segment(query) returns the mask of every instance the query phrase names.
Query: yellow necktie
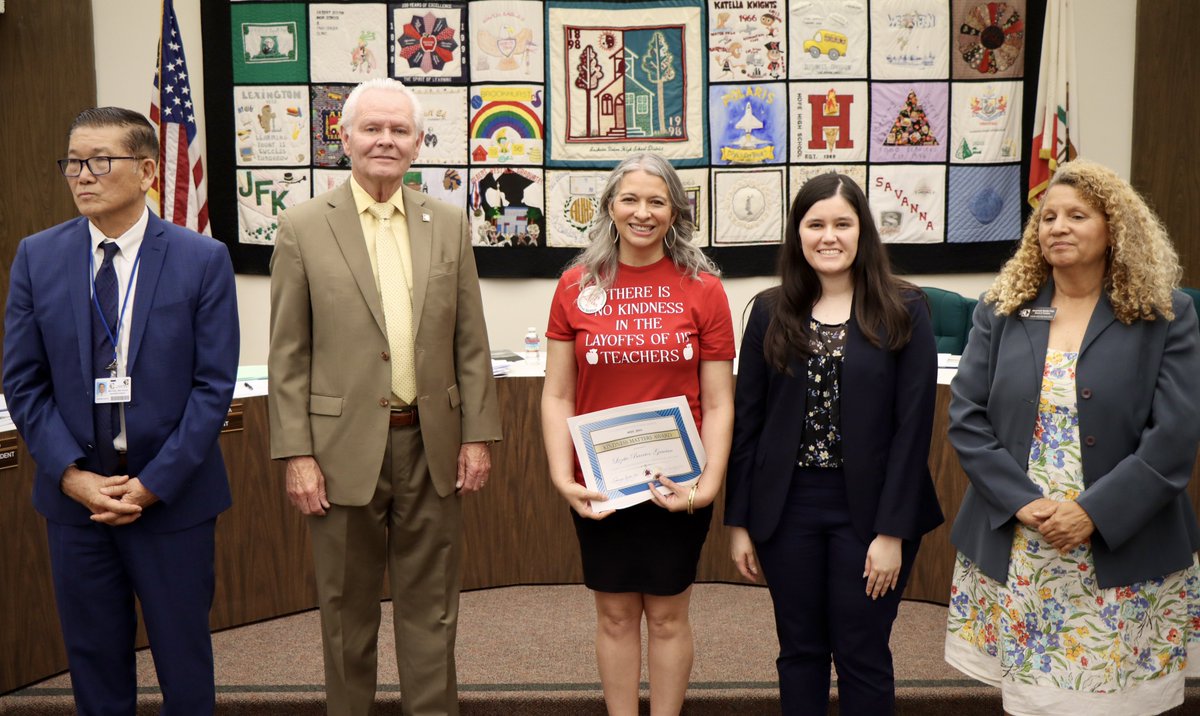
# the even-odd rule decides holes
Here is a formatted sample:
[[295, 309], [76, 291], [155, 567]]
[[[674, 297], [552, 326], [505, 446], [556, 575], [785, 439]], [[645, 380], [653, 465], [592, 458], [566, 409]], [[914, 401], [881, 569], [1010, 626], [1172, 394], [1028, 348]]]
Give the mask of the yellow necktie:
[[411, 403], [416, 395], [416, 384], [412, 316], [411, 291], [398, 247], [390, 222], [395, 206], [389, 203], [375, 203], [367, 209], [377, 220], [376, 239], [377, 270], [390, 354], [392, 392], [406, 403]]

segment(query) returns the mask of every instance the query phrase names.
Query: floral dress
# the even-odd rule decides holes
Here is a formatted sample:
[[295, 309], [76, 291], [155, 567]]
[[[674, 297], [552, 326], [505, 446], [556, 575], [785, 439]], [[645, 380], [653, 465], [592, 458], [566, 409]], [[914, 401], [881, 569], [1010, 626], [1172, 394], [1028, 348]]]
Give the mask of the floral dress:
[[[1092, 716], [1160, 713], [1182, 703], [1189, 646], [1200, 654], [1200, 572], [1196, 566], [1158, 578], [1116, 588], [1099, 588], [1089, 541], [1063, 555], [1035, 530], [1018, 523], [1014, 531], [1008, 579], [1002, 584], [984, 575], [972, 561], [958, 554], [951, 592], [945, 653], [947, 662], [972, 677], [1001, 688], [1005, 711], [1013, 715], [1087, 713]], [[1048, 498], [1059, 501], [1074, 500], [1084, 488], [1076, 404], [1075, 371], [1078, 354], [1051, 350], [1047, 354], [1027, 474]]]

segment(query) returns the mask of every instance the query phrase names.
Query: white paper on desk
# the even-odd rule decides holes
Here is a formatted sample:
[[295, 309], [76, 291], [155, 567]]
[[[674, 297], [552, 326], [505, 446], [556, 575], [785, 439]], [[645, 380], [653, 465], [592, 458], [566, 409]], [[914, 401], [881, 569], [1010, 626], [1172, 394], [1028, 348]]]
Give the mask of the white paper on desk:
[[957, 355], [946, 353], [938, 353], [937, 356], [939, 368], [948, 369], [957, 369], [961, 359], [961, 355]]
[[[568, 424], [587, 488], [607, 494], [609, 500], [592, 504], [594, 511], [600, 512], [627, 507], [649, 500], [654, 474], [662, 474], [676, 483], [689, 484], [698, 479], [706, 462], [706, 455], [686, 397], [677, 397], [643, 402], [589, 413], [568, 418]], [[670, 490], [658, 485], [659, 493], [668, 494]]]

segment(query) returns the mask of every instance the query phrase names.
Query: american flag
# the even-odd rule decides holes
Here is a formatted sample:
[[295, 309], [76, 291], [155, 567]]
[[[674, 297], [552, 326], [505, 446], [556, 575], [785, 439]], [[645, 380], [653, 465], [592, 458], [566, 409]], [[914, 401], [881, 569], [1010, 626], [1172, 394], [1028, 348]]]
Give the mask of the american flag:
[[149, 119], [158, 128], [160, 144], [159, 172], [150, 191], [151, 200], [157, 204], [159, 214], [163, 219], [210, 236], [206, 183], [202, 157], [201, 139], [198, 135], [187, 67], [180, 33], [172, 0], [163, 0], [162, 27]]

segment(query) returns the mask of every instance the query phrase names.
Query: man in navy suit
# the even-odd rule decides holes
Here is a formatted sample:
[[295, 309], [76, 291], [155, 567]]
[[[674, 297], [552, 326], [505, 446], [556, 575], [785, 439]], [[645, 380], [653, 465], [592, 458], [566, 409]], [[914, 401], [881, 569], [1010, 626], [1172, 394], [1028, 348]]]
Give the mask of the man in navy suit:
[[232, 264], [224, 244], [161, 220], [147, 210], [146, 195], [156, 173], [158, 142], [153, 126], [139, 113], [112, 107], [84, 110], [71, 125], [67, 158], [58, 162], [82, 216], [23, 239], [14, 258], [5, 322], [3, 383], [10, 412], [37, 465], [32, 502], [47, 520], [53, 579], [78, 713], [134, 715], [136, 708], [134, 596], [140, 601], [164, 702], [162, 714], [212, 714], [215, 703], [212, 653], [208, 622], [214, 587], [214, 529], [216, 516], [232, 503], [225, 468], [217, 441], [232, 395], [238, 360], [238, 321]]

